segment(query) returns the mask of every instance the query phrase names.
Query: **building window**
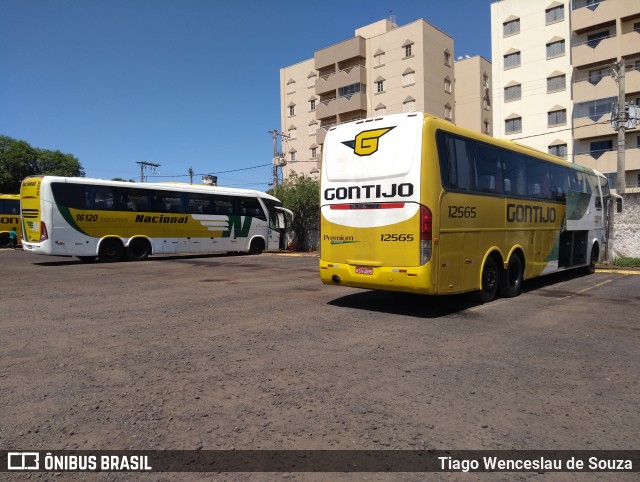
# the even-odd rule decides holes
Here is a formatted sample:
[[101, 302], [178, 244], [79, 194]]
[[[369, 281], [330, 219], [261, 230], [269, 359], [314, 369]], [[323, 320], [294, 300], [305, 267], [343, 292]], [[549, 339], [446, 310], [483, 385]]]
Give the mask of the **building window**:
[[374, 61], [373, 66], [375, 67], [379, 67], [384, 65], [385, 61], [385, 54], [386, 53], [382, 52], [375, 55], [374, 56]]
[[519, 52], [515, 52], [510, 54], [504, 55], [504, 68], [505, 70], [518, 67], [521, 65], [521, 53]]
[[557, 110], [548, 112], [548, 127], [558, 126], [566, 124], [566, 109]]
[[415, 100], [410, 100], [403, 103], [403, 113], [406, 113], [415, 112]]
[[566, 90], [566, 75], [562, 74], [562, 75], [555, 76], [547, 78], [547, 93], [562, 91]]
[[451, 66], [451, 55], [449, 51], [445, 50], [444, 53], [444, 64], [447, 66]]
[[574, 119], [588, 117], [595, 121], [599, 119], [604, 115], [611, 113], [613, 104], [617, 102], [617, 97], [610, 97], [606, 98], [598, 99], [592, 101], [588, 101], [575, 104], [573, 110], [573, 115]]
[[317, 123], [313, 123], [309, 125], [309, 135], [315, 135], [317, 131], [317, 127], [318, 127]]
[[292, 128], [288, 130], [288, 133], [289, 139], [296, 139], [297, 137], [297, 130], [296, 128]]
[[291, 80], [287, 83], [286, 88], [286, 93], [289, 94], [295, 93], [296, 89], [296, 85], [295, 81]]
[[490, 133], [489, 128], [490, 125], [488, 120], [485, 120], [484, 123], [484, 128], [483, 132], [484, 134], [488, 134]]
[[450, 105], [448, 104], [446, 104], [444, 108], [444, 116], [446, 120], [452, 120], [452, 109]]
[[503, 23], [503, 36], [508, 36], [516, 34], [520, 32], [520, 18], [509, 21]]
[[507, 102], [513, 101], [521, 99], [521, 84], [510, 86], [504, 88], [504, 101]]
[[310, 75], [307, 79], [307, 86], [308, 88], [312, 88], [316, 86], [315, 85], [317, 77], [316, 75]]
[[404, 50], [404, 58], [411, 57], [412, 55], [412, 45], [414, 44], [408, 44], [403, 46]]
[[309, 101], [309, 110], [311, 111], [315, 111], [316, 109], [316, 99], [313, 99]]
[[289, 117], [295, 116], [295, 105], [291, 105], [288, 107], [289, 111]]
[[483, 86], [486, 90], [487, 89], [490, 87], [489, 84], [489, 78], [487, 74], [485, 72], [483, 75]]
[[384, 116], [386, 113], [386, 106], [382, 105], [379, 105], [375, 110], [375, 116], [377, 117]]
[[604, 141], [596, 141], [590, 143], [590, 155], [595, 159], [597, 159], [605, 153], [611, 151], [613, 148], [613, 140], [606, 140]]
[[601, 41], [605, 39], [610, 37], [610, 30], [605, 30], [607, 31], [603, 31], [589, 35], [587, 37], [587, 42], [586, 42], [588, 46], [595, 49], [599, 44]]
[[408, 72], [402, 75], [402, 84], [403, 86], [407, 86], [414, 85], [415, 83], [415, 72]]
[[520, 116], [515, 118], [505, 120], [505, 134], [511, 134], [518, 133], [522, 132], [522, 119]]
[[564, 39], [559, 41], [553, 42], [546, 44], [546, 55], [547, 59], [561, 56], [565, 54], [565, 43]]
[[310, 150], [310, 156], [312, 159], [317, 157], [317, 147], [312, 147]]
[[566, 159], [567, 155], [567, 144], [560, 144], [558, 145], [553, 145], [548, 147], [548, 153]]
[[636, 22], [635, 24], [634, 22], [633, 30], [636, 32], [640, 33], [640, 22]]
[[379, 93], [384, 92], [384, 80], [380, 80], [375, 82], [376, 88], [376, 92]]
[[564, 4], [556, 7], [550, 8], [545, 10], [546, 20], [546, 24], [549, 24], [561, 21], [564, 19]]
[[600, 81], [601, 79], [610, 75], [611, 71], [609, 67], [604, 67], [606, 68], [602, 68], [589, 71], [589, 82], [594, 85], [597, 85]]
[[296, 160], [296, 151], [291, 151], [290, 154], [290, 162], [295, 162]]
[[361, 92], [363, 86], [364, 85], [360, 83], [357, 83], [342, 87], [338, 88], [339, 97], [347, 97], [349, 98], [356, 93], [357, 93]]
[[447, 76], [444, 80], [444, 88], [445, 92], [450, 94], [452, 91], [452, 83], [451, 81]]

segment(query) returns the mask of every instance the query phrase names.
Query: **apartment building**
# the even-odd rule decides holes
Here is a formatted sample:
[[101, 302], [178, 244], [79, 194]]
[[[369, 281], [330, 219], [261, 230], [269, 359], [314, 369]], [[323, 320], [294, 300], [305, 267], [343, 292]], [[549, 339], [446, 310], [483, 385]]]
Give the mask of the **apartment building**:
[[[498, 0], [491, 5], [493, 71], [494, 136], [516, 141], [606, 173], [615, 188], [617, 164], [617, 134], [610, 122], [618, 97], [618, 84], [612, 75], [612, 66], [618, 61], [624, 61], [626, 101], [635, 105], [640, 104], [640, 1], [622, 0], [564, 0], [556, 1]], [[638, 127], [630, 127], [626, 133], [626, 189], [640, 186], [640, 141]]]
[[[337, 124], [370, 117], [403, 112], [425, 111], [455, 122], [455, 96], [461, 80], [454, 75], [454, 42], [452, 37], [422, 19], [400, 27], [388, 18], [357, 29], [354, 37], [315, 51], [313, 58], [280, 69], [281, 128], [283, 135], [282, 151], [287, 163], [282, 169], [284, 179], [293, 173], [315, 176], [321, 167], [321, 150], [328, 129]], [[482, 105], [483, 90], [479, 87], [465, 94], [465, 101], [470, 104], [472, 95], [478, 95], [477, 104]], [[482, 130], [485, 118], [474, 114], [473, 122], [476, 130]], [[486, 75], [490, 84], [491, 70], [482, 64]], [[484, 79], [480, 77], [473, 81], [480, 87]], [[481, 71], [470, 68], [469, 72]]]
[[563, 2], [555, 1], [502, 0], [491, 4], [493, 91], [493, 120], [495, 137], [515, 140], [520, 143], [566, 158], [571, 153], [572, 139], [572, 111], [571, 86], [572, 70], [570, 56], [571, 35], [568, 0]]
[[[573, 109], [574, 161], [607, 174], [612, 187], [616, 188], [617, 156], [617, 133], [610, 123], [612, 111], [618, 103], [619, 86], [612, 74], [612, 67], [617, 61], [624, 65], [624, 84], [627, 104], [640, 106], [640, 2], [627, 0], [573, 0], [570, 19], [573, 40], [571, 50], [573, 69]], [[630, 124], [625, 134], [625, 169], [626, 191], [637, 190], [640, 186], [640, 124], [634, 127]]]
[[454, 65], [456, 82], [455, 103], [455, 110], [456, 124], [475, 131], [493, 135], [493, 115], [491, 89], [492, 67], [491, 62], [481, 56], [477, 55], [472, 57], [466, 56], [457, 58]]

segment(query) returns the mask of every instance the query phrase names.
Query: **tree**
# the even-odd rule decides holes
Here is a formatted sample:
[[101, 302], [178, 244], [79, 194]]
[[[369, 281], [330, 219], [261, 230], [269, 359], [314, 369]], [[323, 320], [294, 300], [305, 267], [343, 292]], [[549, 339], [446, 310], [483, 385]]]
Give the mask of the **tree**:
[[5, 136], [0, 136], [0, 192], [11, 193], [19, 192], [21, 182], [26, 177], [30, 175], [84, 176], [84, 171], [78, 159], [72, 155], [56, 151], [34, 148], [24, 141]]
[[302, 251], [309, 251], [310, 231], [318, 229], [319, 220], [320, 198], [319, 185], [318, 181], [304, 175], [298, 176], [293, 172], [284, 183], [268, 192], [282, 201], [284, 207], [292, 211], [294, 215], [292, 222], [289, 228], [293, 232], [297, 250]]

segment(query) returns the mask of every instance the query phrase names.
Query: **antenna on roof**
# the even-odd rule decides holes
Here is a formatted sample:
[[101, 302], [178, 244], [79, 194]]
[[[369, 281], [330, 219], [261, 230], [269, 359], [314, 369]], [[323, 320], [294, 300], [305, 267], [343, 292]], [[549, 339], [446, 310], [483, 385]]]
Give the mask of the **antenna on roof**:
[[390, 26], [391, 29], [395, 29], [397, 26], [396, 20], [396, 16], [391, 9], [389, 12], [389, 16], [388, 20], [391, 25]]

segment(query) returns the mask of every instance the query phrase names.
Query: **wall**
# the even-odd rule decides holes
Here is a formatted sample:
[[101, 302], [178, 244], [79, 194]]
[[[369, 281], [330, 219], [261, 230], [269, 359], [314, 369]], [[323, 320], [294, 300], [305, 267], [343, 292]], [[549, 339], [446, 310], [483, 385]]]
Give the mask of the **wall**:
[[640, 193], [626, 193], [624, 196], [624, 205], [623, 212], [614, 214], [613, 242], [611, 245], [612, 259], [620, 257], [633, 257], [640, 258]]

